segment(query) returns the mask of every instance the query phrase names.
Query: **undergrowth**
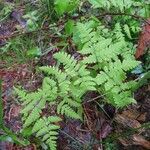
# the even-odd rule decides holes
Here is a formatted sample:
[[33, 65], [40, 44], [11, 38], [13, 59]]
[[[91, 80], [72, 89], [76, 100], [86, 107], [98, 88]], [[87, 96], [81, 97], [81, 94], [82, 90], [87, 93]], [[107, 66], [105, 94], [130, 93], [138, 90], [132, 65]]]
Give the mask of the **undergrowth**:
[[[61, 18], [67, 18], [63, 30], [56, 34], [61, 39], [60, 44], [64, 43], [69, 39], [71, 39], [72, 44], [75, 45], [76, 53], [82, 58], [78, 60], [70, 53], [67, 53], [64, 48], [52, 55], [56, 61], [56, 65], [52, 66], [42, 66], [38, 68], [45, 76], [43, 80], [42, 87], [33, 92], [29, 92], [21, 88], [15, 87], [15, 90], [22, 104], [22, 109], [21, 111], [24, 130], [32, 126], [32, 134], [39, 138], [49, 146], [49, 149], [53, 150], [57, 149], [57, 141], [60, 127], [60, 123], [63, 119], [62, 115], [68, 118], [83, 120], [84, 115], [82, 105], [84, 96], [87, 92], [94, 91], [103, 96], [102, 103], [108, 103], [117, 108], [122, 108], [137, 102], [134, 98], [133, 93], [138, 86], [138, 81], [131, 79], [129, 81], [128, 76], [132, 70], [139, 66], [141, 62], [135, 60], [134, 55], [136, 47], [135, 46], [136, 37], [140, 30], [140, 23], [139, 19], [145, 20], [148, 11], [147, 6], [145, 8], [145, 3], [138, 0], [128, 0], [124, 2], [123, 0], [91, 0], [83, 2], [79, 0], [56, 0], [52, 1], [48, 0], [44, 0], [36, 4], [35, 2], [36, 7], [40, 5], [39, 12], [45, 8], [44, 12], [40, 15], [37, 11], [32, 11], [24, 15], [24, 19], [27, 19], [27, 31], [33, 32], [42, 28], [42, 24], [38, 21], [46, 14], [46, 18], [51, 19], [54, 23]], [[43, 54], [35, 44], [30, 41], [26, 43], [31, 42], [29, 45], [27, 55], [35, 57], [36, 56], [40, 57]], [[55, 104], [56, 108], [56, 114], [49, 116], [43, 116], [42, 113], [47, 104], [50, 107]], [[18, 49], [21, 47], [21, 43], [15, 44], [11, 40], [9, 48]], [[86, 7], [89, 7], [89, 12], [85, 14]], [[76, 18], [76, 22], [72, 19], [72, 18]], [[110, 143], [108, 147], [113, 146]], [[143, 14], [140, 18], [139, 14]], [[82, 15], [80, 18], [80, 12]]]

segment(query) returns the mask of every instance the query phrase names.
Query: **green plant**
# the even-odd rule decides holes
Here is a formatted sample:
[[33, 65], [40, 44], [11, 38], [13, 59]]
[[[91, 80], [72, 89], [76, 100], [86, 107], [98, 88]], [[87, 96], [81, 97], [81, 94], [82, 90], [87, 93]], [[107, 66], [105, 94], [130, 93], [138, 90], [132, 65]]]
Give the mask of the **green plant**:
[[[45, 134], [45, 132], [49, 132], [51, 133], [50, 134], [46, 134], [46, 138], [44, 135], [43, 140], [44, 141], [48, 139], [53, 139], [54, 141], [58, 138], [55, 136], [59, 133], [55, 131], [53, 136], [53, 132], [49, 131], [54, 130], [55, 130], [59, 128], [59, 126], [56, 127], [55, 125], [50, 127], [46, 127], [46, 125], [48, 126], [49, 125], [48, 118], [41, 116], [42, 110], [45, 108], [46, 102], [52, 104], [50, 103], [55, 102], [57, 105], [57, 113], [63, 115], [65, 115], [69, 117], [82, 120], [82, 101], [81, 99], [84, 93], [85, 93], [89, 90], [95, 90], [97, 89], [93, 86], [95, 85], [94, 79], [90, 76], [90, 72], [88, 71], [87, 70], [85, 65], [83, 64], [77, 63], [77, 61], [72, 57], [66, 53], [62, 52], [60, 52], [54, 55], [54, 56], [58, 61], [64, 65], [64, 71], [59, 70], [57, 67], [41, 67], [40, 70], [41, 70], [49, 76], [45, 77], [43, 81], [42, 88], [37, 91], [32, 93], [28, 93], [19, 89], [15, 88], [16, 93], [17, 93], [23, 102], [24, 109], [20, 112], [23, 114], [23, 121], [25, 122], [23, 126], [25, 128], [32, 125], [33, 123], [32, 133], [36, 132], [36, 127], [39, 123], [43, 124], [43, 121], [45, 121], [45, 124], [43, 129], [36, 135], [39, 136]], [[56, 146], [56, 142], [50, 142], [50, 140], [46, 141], [46, 143], [48, 143], [50, 148], [53, 150]], [[61, 120], [61, 118], [52, 116], [49, 118], [56, 118], [51, 122], [57, 122]], [[38, 130], [40, 128], [40, 124], [39, 126]], [[49, 130], [46, 129], [49, 128]]]
[[41, 56], [41, 47], [40, 49], [37, 45], [39, 44], [34, 40], [35, 36], [33, 35], [29, 40], [28, 35], [26, 36], [21, 36], [23, 35], [16, 37], [11, 39], [8, 41], [7, 42], [3, 47], [0, 47], [0, 54], [3, 54], [0, 57], [0, 59], [7, 62], [7, 66], [11, 66], [12, 64], [12, 62], [23, 63], [27, 62], [30, 58], [31, 59]]
[[27, 19], [27, 24], [26, 22], [27, 26], [28, 31], [33, 31], [37, 29], [38, 29], [38, 23], [37, 22], [39, 17], [38, 16], [38, 12], [36, 11], [33, 11], [29, 12], [25, 15], [22, 17], [25, 19]]
[[[66, 23], [65, 30], [67, 35], [71, 36], [73, 32], [73, 42], [76, 44], [78, 51], [82, 56], [82, 60], [77, 60], [72, 56], [63, 51], [56, 53], [53, 55], [57, 62], [56, 66], [44, 66], [39, 68], [45, 75], [41, 88], [34, 92], [29, 93], [29, 92], [16, 87], [15, 90], [22, 102], [23, 108], [21, 112], [23, 116], [22, 119], [24, 123], [22, 128], [32, 127], [32, 133], [38, 137], [42, 137], [42, 141], [47, 143], [51, 150], [55, 150], [59, 126], [58, 122], [62, 120], [60, 116], [63, 115], [70, 118], [82, 120], [83, 116], [82, 104], [84, 95], [90, 91], [95, 91], [98, 93], [103, 95], [103, 101], [109, 103], [118, 108], [122, 108], [132, 103], [136, 103], [132, 95], [137, 86], [137, 82], [127, 78], [128, 73], [141, 63], [135, 60], [134, 55], [135, 47], [132, 41], [134, 34], [138, 32], [138, 23], [133, 27], [131, 22], [125, 23], [125, 20], [131, 19], [131, 16], [121, 17], [125, 14], [121, 14], [122, 16], [115, 19], [119, 19], [118, 23], [112, 23], [112, 25], [107, 27], [100, 22], [97, 18], [93, 18], [88, 21], [78, 22], [75, 24], [71, 19]], [[116, 1], [103, 1], [89, 0], [93, 7], [102, 9], [103, 8], [110, 11], [111, 9], [120, 12], [130, 12], [130, 6], [134, 6], [133, 0], [128, 1], [127, 5], [125, 5], [124, 1]], [[63, 1], [57, 0], [54, 3], [57, 14], [60, 15], [74, 11], [78, 4], [74, 1], [68, 0]], [[49, 106], [54, 105], [56, 108], [56, 114], [47, 117], [42, 114], [43, 111], [47, 105]]]
[[74, 36], [74, 40], [79, 46], [81, 50], [78, 52], [86, 56], [84, 57], [83, 61], [81, 62], [87, 65], [94, 65], [90, 68], [95, 71], [96, 69], [95, 81], [99, 87], [96, 89], [104, 94], [105, 94], [110, 103], [114, 105], [114, 106], [121, 107], [125, 106], [133, 102], [136, 102], [131, 98], [132, 96], [132, 89], [134, 89], [136, 85], [136, 82], [134, 81], [125, 82], [127, 75], [126, 77], [127, 72], [131, 70], [137, 66], [140, 62], [139, 62], [134, 59], [133, 50], [133, 46], [130, 42], [126, 42], [125, 37], [125, 36], [122, 32], [121, 26], [117, 23], [112, 33], [109, 37], [105, 38], [105, 36], [100, 36], [105, 34], [105, 30], [104, 30], [99, 29], [95, 30], [87, 25], [90, 23], [83, 24], [78, 22], [75, 32]]
[[[47, 134], [47, 132], [51, 133], [51, 129], [55, 130], [59, 128], [59, 126], [54, 126], [49, 127], [50, 122], [48, 122], [49, 119], [41, 115], [42, 111], [45, 107], [47, 101], [50, 105], [52, 101], [55, 102], [57, 107], [57, 113], [69, 117], [76, 119], [82, 119], [82, 102], [82, 96], [88, 91], [102, 91], [105, 95], [108, 91], [107, 97], [109, 98], [109, 102], [118, 107], [122, 107], [127, 105], [134, 101], [131, 97], [131, 89], [135, 83], [134, 81], [127, 82], [123, 83], [126, 77], [124, 72], [135, 67], [139, 63], [131, 59], [132, 55], [128, 51], [124, 50], [124, 55], [121, 57], [125, 57], [124, 61], [122, 62], [117, 58], [119, 54], [123, 53], [123, 51], [119, 52], [122, 47], [123, 41], [120, 44], [119, 42], [114, 45], [107, 39], [103, 39], [101, 36], [100, 41], [96, 38], [97, 42], [91, 45], [92, 38], [86, 43], [86, 52], [82, 48], [82, 54], [92, 54], [82, 60], [78, 62], [72, 57], [66, 53], [61, 52], [54, 54], [54, 58], [58, 60], [59, 63], [63, 64], [63, 70], [60, 70], [56, 67], [39, 67], [43, 72], [49, 76], [45, 77], [43, 81], [42, 88], [37, 91], [32, 93], [28, 93], [25, 91], [20, 90], [16, 88], [15, 89], [17, 93], [23, 102], [24, 109], [21, 111], [23, 115], [24, 127], [25, 128], [33, 124], [32, 133], [35, 133], [35, 131], [39, 130], [38, 134], [35, 136], [43, 136], [43, 141], [47, 142], [52, 150], [56, 148], [56, 141], [58, 132], [54, 130], [54, 134]], [[97, 68], [102, 70], [94, 78], [90, 71], [86, 69], [89, 63], [94, 63], [100, 67]], [[112, 53], [107, 58], [102, 56], [106, 54], [102, 50], [104, 49], [106, 52], [109, 51]], [[61, 120], [59, 117], [50, 116], [56, 118], [51, 122], [57, 122]], [[101, 47], [101, 52], [99, 49], [94, 49], [95, 46]], [[84, 40], [83, 36], [80, 35], [85, 43], [86, 39]], [[40, 129], [40, 125], [43, 125], [44, 128]], [[88, 35], [94, 35], [91, 31]], [[94, 53], [99, 54], [98, 58]], [[80, 27], [84, 24], [78, 24]], [[131, 62], [129, 65], [127, 61]], [[38, 130], [36, 126], [39, 126]], [[117, 53], [114, 52], [116, 49]], [[82, 32], [84, 31], [82, 28]], [[99, 50], [99, 52], [95, 51]]]
[[0, 22], [4, 21], [7, 17], [8, 19], [8, 17], [12, 11], [14, 7], [12, 3], [2, 2], [0, 2], [1, 3], [0, 6], [0, 11], [1, 9], [0, 14]]
[[108, 9], [113, 8], [117, 9], [116, 8], [122, 12], [125, 10], [123, 9], [127, 9], [130, 8], [133, 4], [134, 6], [135, 1], [133, 0], [129, 0], [125, 2], [124, 0], [109, 0], [111, 1], [105, 0], [89, 0], [89, 1], [93, 6], [95, 8], [107, 8]]
[[26, 146], [27, 145], [29, 144], [29, 141], [22, 139], [22, 140], [18, 138], [16, 134], [11, 131], [10, 129], [5, 126], [5, 123], [3, 117], [4, 117], [3, 114], [3, 106], [2, 102], [3, 104], [2, 99], [2, 81], [0, 78], [0, 129], [2, 132], [0, 135], [0, 141], [4, 141], [11, 142]]
[[77, 7], [79, 3], [79, 0], [63, 0], [65, 1], [59, 0], [55, 0], [54, 5], [55, 5], [55, 9], [58, 15], [61, 15], [65, 13], [69, 13], [74, 11]]

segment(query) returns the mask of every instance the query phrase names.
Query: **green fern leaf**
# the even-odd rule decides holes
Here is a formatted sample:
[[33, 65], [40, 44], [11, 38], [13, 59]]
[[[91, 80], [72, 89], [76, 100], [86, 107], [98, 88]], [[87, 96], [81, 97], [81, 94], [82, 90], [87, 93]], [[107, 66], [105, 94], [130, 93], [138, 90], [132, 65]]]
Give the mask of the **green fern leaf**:
[[31, 113], [30, 115], [29, 113], [29, 115], [25, 122], [23, 126], [25, 129], [27, 127], [40, 118], [41, 109], [40, 111], [38, 108], [34, 108]]

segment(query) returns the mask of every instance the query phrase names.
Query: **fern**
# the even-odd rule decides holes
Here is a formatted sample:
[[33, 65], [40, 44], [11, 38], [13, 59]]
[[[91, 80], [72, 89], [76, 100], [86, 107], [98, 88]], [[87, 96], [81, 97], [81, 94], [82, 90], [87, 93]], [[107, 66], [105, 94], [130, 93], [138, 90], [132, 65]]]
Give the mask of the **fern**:
[[110, 10], [110, 8], [114, 8], [122, 12], [125, 10], [123, 9], [128, 9], [129, 8], [133, 5], [134, 5], [135, 2], [132, 0], [126, 0], [128, 1], [120, 0], [88, 0], [93, 6], [95, 8], [104, 8]]
[[38, 120], [37, 121], [34, 125], [32, 131], [32, 133], [36, 133], [37, 138], [38, 137], [41, 137], [42, 135], [42, 141], [47, 143], [49, 146], [51, 150], [56, 150], [57, 145], [56, 143], [58, 132], [57, 130], [60, 128], [59, 126], [54, 124], [56, 122], [62, 121], [61, 120], [59, 117], [55, 116], [51, 116], [47, 118], [45, 117], [41, 118]]
[[[95, 81], [99, 87], [100, 91], [104, 93], [108, 93], [106, 97], [110, 103], [117, 107], [122, 107], [127, 105], [133, 102], [135, 102], [132, 98], [131, 99], [132, 95], [131, 89], [133, 89], [132, 85], [125, 81], [127, 77], [126, 76], [127, 71], [129, 71], [135, 68], [140, 62], [134, 60], [134, 57], [129, 48], [129, 44], [125, 40], [125, 36], [121, 27], [119, 23], [116, 24], [112, 35], [111, 35], [107, 38], [101, 36], [100, 32], [97, 32], [90, 27], [86, 24], [78, 23], [76, 28], [77, 32], [75, 33], [74, 38], [79, 37], [79, 41], [81, 42], [76, 44], [82, 45], [81, 50], [78, 52], [85, 55], [84, 60], [83, 58], [82, 63], [88, 65], [92, 64], [94, 66], [93, 69], [96, 68], [101, 71], [99, 73], [95, 78]], [[88, 34], [88, 40], [84, 40]], [[132, 82], [134, 86], [136, 86], [136, 82]]]
[[56, 141], [58, 132], [54, 131], [52, 131], [58, 129], [58, 126], [52, 125], [51, 126], [50, 122], [57, 122], [59, 121], [58, 117], [52, 121], [46, 118], [41, 116], [43, 110], [47, 102], [57, 102], [58, 106], [57, 107], [57, 112], [58, 114], [73, 118], [82, 120], [82, 114], [77, 113], [82, 110], [81, 99], [82, 95], [89, 90], [95, 90], [94, 86], [96, 85], [94, 80], [95, 79], [90, 76], [90, 72], [86, 69], [86, 65], [78, 63], [74, 58], [67, 54], [62, 52], [59, 52], [54, 56], [59, 62], [63, 64], [64, 68], [65, 69], [61, 70], [56, 67], [40, 67], [40, 70], [44, 72], [47, 76], [43, 79], [43, 83], [41, 88], [34, 92], [30, 93], [24, 90], [20, 90], [19, 88], [15, 88], [15, 90], [19, 97], [23, 102], [23, 104], [22, 102], [23, 108], [21, 112], [23, 114], [23, 118], [22, 118], [24, 123], [23, 128], [26, 128], [32, 125], [33, 126], [32, 130], [34, 134], [35, 132], [37, 137], [42, 136], [44, 141], [49, 145], [50, 149], [56, 149]]
[[[80, 91], [82, 92], [79, 92], [84, 94], [84, 93], [89, 90], [96, 90], [94, 86], [95, 86], [95, 82], [94, 82], [92, 77], [90, 76], [90, 72], [86, 69], [86, 65], [85, 65], [81, 63], [77, 63], [77, 61], [72, 57], [66, 53], [64, 52], [59, 52], [54, 55], [54, 59], [55, 58], [61, 63], [64, 65], [64, 71], [71, 80], [73, 84], [71, 88], [70, 86], [70, 89], [77, 87], [77, 88], [80, 87]], [[77, 94], [77, 98], [79, 96], [78, 94], [80, 93], [74, 93], [73, 95], [76, 95]], [[82, 94], [81, 95], [82, 97]]]
[[60, 102], [57, 108], [57, 113], [60, 114], [64, 115], [64, 114], [69, 117], [82, 120], [82, 118], [73, 108], [73, 107], [76, 108], [81, 109], [81, 104], [80, 103], [76, 101], [72, 101], [72, 100], [68, 98], [64, 98], [63, 101]]
[[[78, 22], [74, 29], [73, 40], [79, 50], [78, 52], [83, 56], [83, 59], [78, 61], [71, 55], [63, 51], [58, 52], [52, 55], [57, 62], [56, 66], [43, 66], [39, 68], [45, 75], [41, 88], [40, 88], [33, 92], [26, 91], [19, 88], [14, 88], [22, 104], [22, 111], [21, 109], [23, 124], [23, 128], [32, 127], [32, 133], [39, 138], [49, 146], [50, 150], [57, 150], [57, 141], [60, 127], [58, 122], [62, 119], [58, 116], [62, 115], [69, 118], [82, 120], [82, 102], [83, 96], [89, 91], [95, 91], [103, 94], [106, 101], [119, 109], [132, 103], [136, 103], [132, 95], [133, 91], [138, 84], [134, 81], [127, 81], [127, 74], [137, 66], [140, 62], [136, 61], [133, 54], [134, 48], [133, 44], [127, 40], [132, 39], [133, 37], [132, 33], [137, 33], [138, 29], [138, 25], [132, 27], [133, 25], [129, 23], [124, 24], [125, 20], [120, 23], [112, 24], [112, 28], [107, 28], [103, 25], [99, 25], [100, 22], [95, 23], [94, 19], [84, 23]], [[130, 11], [130, 7], [135, 5], [133, 0], [123, 1], [125, 0], [88, 0], [94, 8], [106, 9], [110, 11], [111, 9], [115, 12], [123, 12]], [[54, 8], [58, 15], [62, 15], [65, 13], [72, 13], [77, 7], [80, 0], [54, 0]], [[56, 116], [43, 116], [43, 110], [46, 106], [50, 106], [51, 102], [56, 104]]]

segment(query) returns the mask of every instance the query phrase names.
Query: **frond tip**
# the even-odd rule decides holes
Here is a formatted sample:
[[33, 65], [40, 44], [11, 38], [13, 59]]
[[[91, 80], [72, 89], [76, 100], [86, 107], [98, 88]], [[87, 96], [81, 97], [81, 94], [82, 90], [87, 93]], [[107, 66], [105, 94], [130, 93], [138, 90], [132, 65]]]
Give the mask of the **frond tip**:
[[57, 136], [59, 133], [58, 134], [58, 129], [60, 129], [60, 126], [53, 124], [56, 123], [62, 120], [62, 119], [56, 116], [51, 116], [47, 118], [45, 117], [44, 117], [38, 120], [35, 124], [32, 129], [32, 133], [36, 133], [37, 138], [38, 137], [42, 137], [40, 136], [44, 137], [42, 139], [42, 141], [47, 143], [49, 145], [50, 149], [51, 150], [56, 150], [57, 144]]

